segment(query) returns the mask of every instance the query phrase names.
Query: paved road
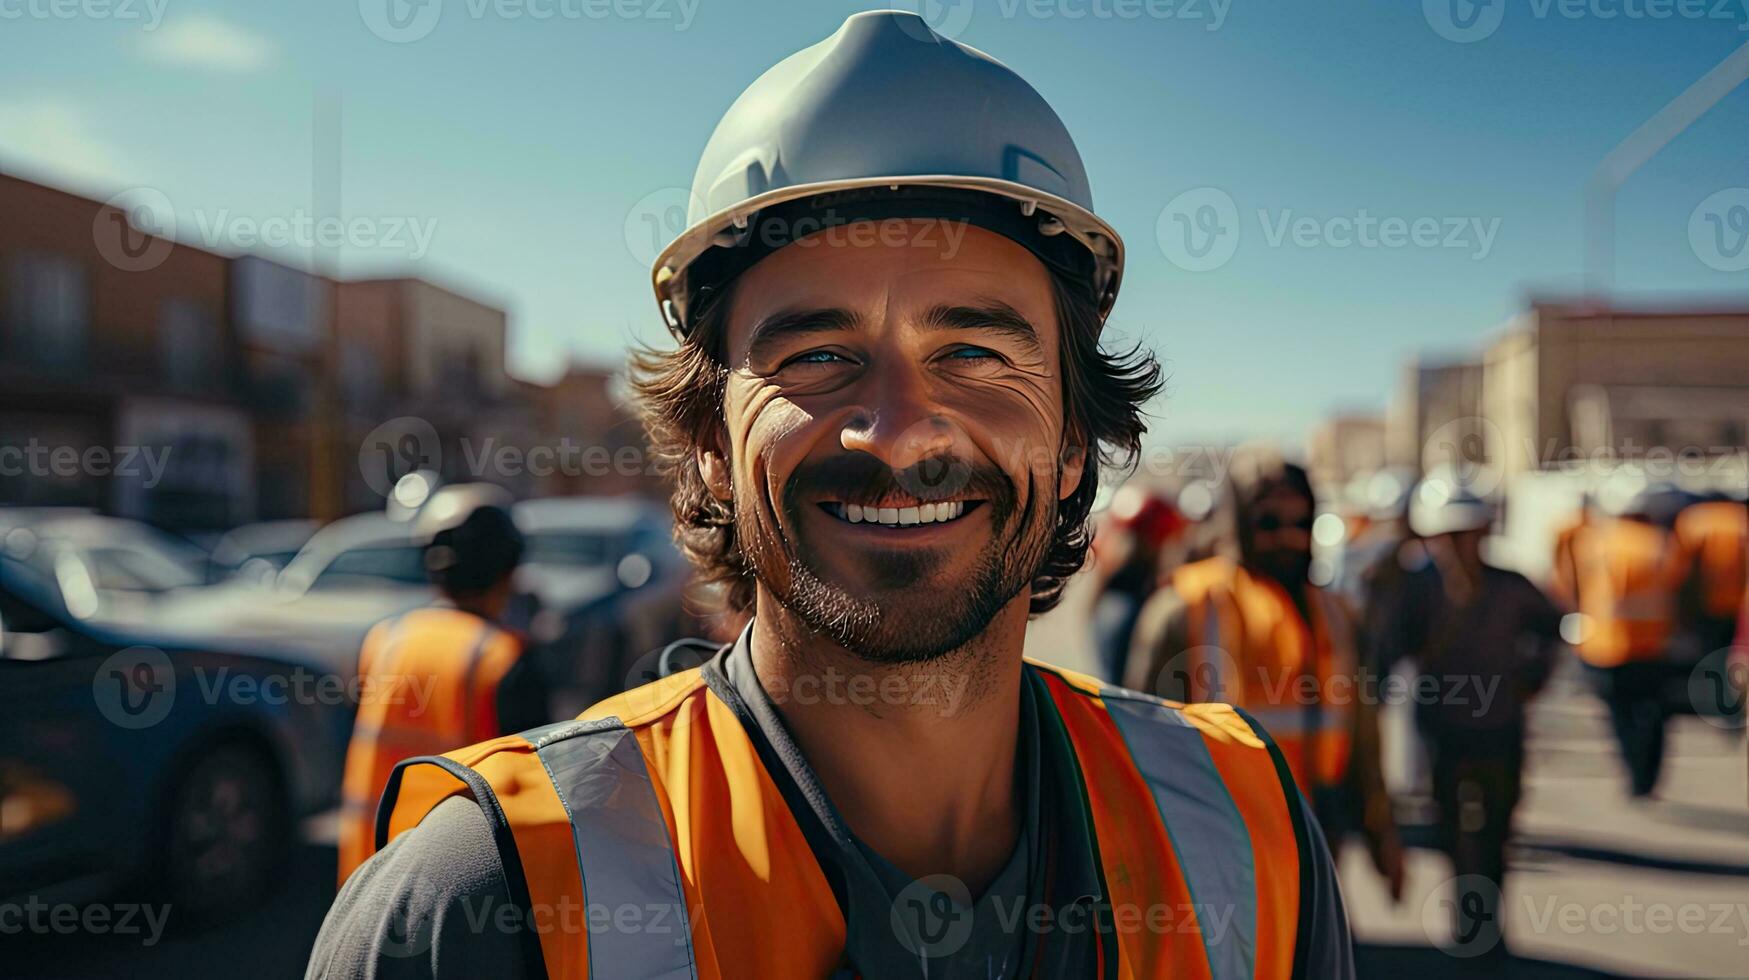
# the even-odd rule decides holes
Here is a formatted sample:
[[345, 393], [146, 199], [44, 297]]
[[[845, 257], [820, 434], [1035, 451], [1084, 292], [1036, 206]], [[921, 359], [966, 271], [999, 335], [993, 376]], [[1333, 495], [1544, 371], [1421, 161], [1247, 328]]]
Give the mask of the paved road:
[[[1749, 778], [1742, 735], [1721, 731], [1692, 716], [1671, 722], [1668, 762], [1656, 801], [1631, 800], [1601, 706], [1573, 676], [1563, 676], [1544, 697], [1533, 716], [1525, 799], [1520, 807], [1505, 900], [1505, 942], [1521, 961], [1512, 976], [1749, 977]], [[1466, 975], [1466, 963], [1429, 948], [1449, 941], [1449, 920], [1441, 903], [1451, 871], [1442, 855], [1412, 850], [1406, 899], [1395, 909], [1357, 847], [1342, 855], [1344, 889], [1358, 941], [1372, 947], [1372, 966], [1394, 965], [1379, 976], [1413, 974], [1420, 980]]]

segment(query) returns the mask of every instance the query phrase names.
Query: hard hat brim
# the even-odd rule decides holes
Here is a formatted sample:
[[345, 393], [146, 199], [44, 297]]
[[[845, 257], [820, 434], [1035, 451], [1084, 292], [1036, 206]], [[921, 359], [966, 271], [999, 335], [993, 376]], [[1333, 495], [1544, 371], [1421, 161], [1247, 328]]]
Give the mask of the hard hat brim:
[[718, 247], [719, 236], [743, 230], [762, 209], [815, 196], [869, 188], [932, 187], [975, 192], [1011, 201], [1027, 216], [1040, 212], [1056, 220], [1057, 233], [1069, 235], [1093, 256], [1095, 282], [1091, 283], [1101, 323], [1110, 312], [1120, 285], [1124, 261], [1123, 240], [1111, 226], [1090, 211], [1066, 199], [1017, 182], [995, 178], [948, 175], [899, 175], [826, 181], [782, 187], [748, 199], [696, 222], [667, 246], [657, 258], [652, 269], [652, 284], [659, 310], [672, 333], [683, 340], [686, 332], [686, 306], [694, 288], [686, 276], [693, 263], [710, 248]]

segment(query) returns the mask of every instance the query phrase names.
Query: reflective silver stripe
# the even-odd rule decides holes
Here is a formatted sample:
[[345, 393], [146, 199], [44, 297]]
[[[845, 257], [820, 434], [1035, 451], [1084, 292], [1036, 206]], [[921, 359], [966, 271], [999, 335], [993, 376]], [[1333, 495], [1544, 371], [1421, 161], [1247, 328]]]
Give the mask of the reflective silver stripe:
[[1212, 980], [1249, 980], [1254, 974], [1256, 925], [1255, 870], [1249, 832], [1200, 734], [1176, 709], [1109, 688], [1101, 694], [1128, 747], [1133, 763], [1147, 782], [1194, 902]]
[[547, 727], [526, 734], [548, 772], [572, 826], [585, 900], [591, 977], [691, 980], [696, 977], [686, 905], [670, 836], [636, 737], [615, 719]]
[[463, 710], [461, 738], [472, 740], [476, 726], [476, 688], [478, 667], [487, 646], [495, 635], [495, 630], [489, 621], [482, 620], [480, 633], [468, 656], [462, 690]]
[[[1219, 606], [1222, 600], [1214, 589], [1206, 595], [1203, 605], [1205, 611], [1204, 615], [1203, 644], [1205, 648], [1211, 648], [1232, 655], [1223, 645]], [[1199, 652], [1199, 662], [1208, 664], [1214, 680], [1203, 694], [1210, 701], [1230, 701], [1234, 697], [1226, 692], [1229, 680], [1237, 682], [1238, 678], [1229, 679], [1224, 676], [1222, 657], [1218, 655], [1210, 656], [1206, 650]], [[1191, 696], [1192, 692], [1186, 691], [1187, 700], [1195, 700]]]

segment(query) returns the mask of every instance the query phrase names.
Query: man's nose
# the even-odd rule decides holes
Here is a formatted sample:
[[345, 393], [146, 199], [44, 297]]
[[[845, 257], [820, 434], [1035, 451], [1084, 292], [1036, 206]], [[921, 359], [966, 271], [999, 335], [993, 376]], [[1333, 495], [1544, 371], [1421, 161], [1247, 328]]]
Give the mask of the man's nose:
[[864, 380], [866, 391], [857, 410], [847, 421], [841, 431], [840, 442], [844, 450], [867, 453], [880, 459], [894, 470], [904, 470], [923, 460], [953, 454], [960, 430], [943, 412], [914, 367], [907, 366], [877, 372]]

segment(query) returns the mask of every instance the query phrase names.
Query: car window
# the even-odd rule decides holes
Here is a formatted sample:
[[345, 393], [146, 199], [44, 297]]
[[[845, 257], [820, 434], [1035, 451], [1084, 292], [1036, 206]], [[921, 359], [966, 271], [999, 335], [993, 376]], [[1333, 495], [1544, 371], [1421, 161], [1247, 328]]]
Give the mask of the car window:
[[93, 571], [96, 587], [102, 590], [157, 592], [201, 584], [201, 579], [189, 569], [170, 559], [154, 552], [124, 548], [103, 547], [88, 551], [88, 562]]
[[428, 580], [424, 569], [421, 549], [415, 546], [361, 547], [343, 552], [335, 557], [316, 578], [311, 588], [332, 588], [356, 583], [360, 580], [384, 580], [406, 584], [425, 584]]
[[529, 535], [524, 558], [525, 562], [572, 566], [597, 566], [616, 560], [623, 544], [614, 536], [597, 532], [549, 531]]

